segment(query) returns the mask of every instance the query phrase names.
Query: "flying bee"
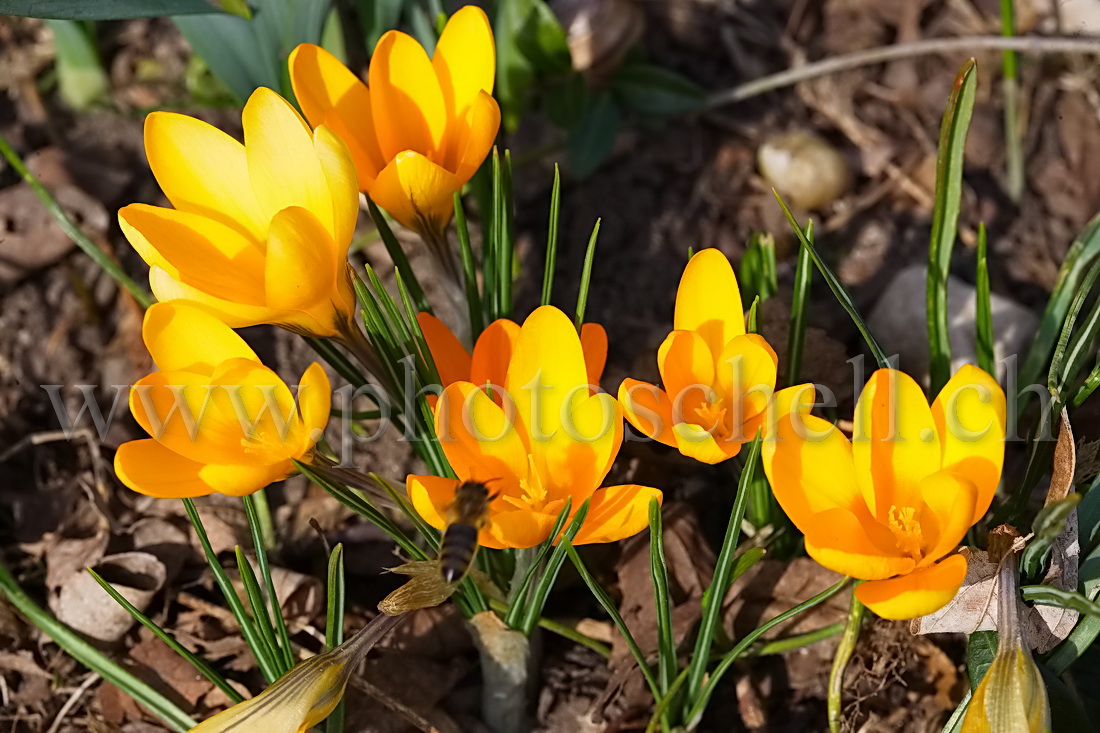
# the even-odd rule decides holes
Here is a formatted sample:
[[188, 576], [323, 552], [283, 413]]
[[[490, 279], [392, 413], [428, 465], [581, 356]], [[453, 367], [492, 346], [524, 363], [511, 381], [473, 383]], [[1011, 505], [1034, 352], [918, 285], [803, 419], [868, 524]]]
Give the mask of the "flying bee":
[[454, 498], [446, 509], [447, 524], [441, 542], [439, 555], [435, 560], [415, 561], [391, 569], [391, 572], [410, 576], [410, 580], [387, 596], [379, 605], [379, 609], [391, 616], [417, 609], [437, 606], [453, 594], [459, 582], [470, 572], [478, 547], [478, 533], [488, 520], [490, 503], [496, 497], [489, 490], [485, 482], [465, 481], [457, 487]]
[[478, 546], [478, 533], [488, 520], [490, 502], [496, 497], [490, 493], [486, 484], [478, 481], [464, 481], [456, 490], [454, 499], [446, 509], [447, 525], [442, 538], [439, 557], [440, 569], [444, 581], [448, 583], [457, 583], [466, 575], [474, 559]]

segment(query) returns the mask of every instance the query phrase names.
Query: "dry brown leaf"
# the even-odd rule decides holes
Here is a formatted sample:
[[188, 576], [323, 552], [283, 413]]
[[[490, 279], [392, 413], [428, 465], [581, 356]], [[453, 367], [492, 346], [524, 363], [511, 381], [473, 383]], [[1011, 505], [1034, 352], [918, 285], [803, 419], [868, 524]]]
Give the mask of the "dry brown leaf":
[[[135, 623], [133, 617], [119, 604], [114, 601], [90, 574], [85, 571], [75, 573], [61, 586], [56, 595], [50, 595], [50, 608], [60, 620], [91, 639], [100, 643], [109, 644], [121, 638]], [[155, 595], [164, 587], [166, 574], [164, 565], [153, 555], [140, 552], [127, 552], [103, 557], [94, 567], [99, 574], [140, 611], [144, 611]]]
[[1073, 488], [1076, 463], [1076, 452], [1072, 428], [1068, 416], [1067, 408], [1062, 408], [1059, 432], [1054, 454], [1050, 484], [1045, 502], [1047, 505], [1064, 499]]
[[181, 656], [156, 637], [149, 634], [131, 649], [128, 655], [136, 662], [146, 668], [142, 676], [155, 675], [162, 684], [157, 687], [167, 687], [187, 703], [187, 709], [193, 708], [197, 702], [209, 693], [214, 686], [201, 675]]

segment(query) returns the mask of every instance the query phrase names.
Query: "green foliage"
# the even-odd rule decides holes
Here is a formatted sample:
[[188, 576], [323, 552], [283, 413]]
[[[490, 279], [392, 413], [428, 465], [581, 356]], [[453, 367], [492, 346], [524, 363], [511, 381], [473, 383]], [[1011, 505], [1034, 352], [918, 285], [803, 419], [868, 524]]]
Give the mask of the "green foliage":
[[744, 300], [752, 302], [758, 295], [762, 301], [774, 296], [778, 289], [777, 267], [774, 237], [767, 233], [753, 232], [740, 263], [738, 280]]
[[[801, 246], [798, 253], [788, 335], [788, 344], [786, 374], [786, 382], [788, 386], [797, 384], [800, 379], [806, 327], [806, 315], [809, 303], [813, 271], [813, 266], [810, 250]], [[807, 241], [812, 243], [814, 238], [812, 220], [804, 233]]]
[[195, 725], [194, 721], [181, 709], [153, 688], [118, 665], [76, 633], [39, 606], [25, 593], [5, 566], [0, 562], [0, 594], [23, 616], [73, 658], [125, 692], [176, 731], [186, 731]]
[[621, 113], [610, 92], [600, 91], [585, 94], [579, 117], [569, 127], [569, 158], [573, 175], [580, 179], [585, 178], [593, 173], [610, 155], [621, 124]]
[[964, 64], [957, 77], [942, 122], [936, 165], [936, 183], [928, 264], [926, 301], [930, 356], [931, 394], [938, 394], [950, 376], [951, 350], [948, 335], [947, 284], [952, 252], [956, 238], [960, 206], [966, 136], [972, 115], [977, 81], [975, 61], [971, 59]]
[[701, 108], [706, 98], [704, 91], [697, 85], [686, 78], [668, 69], [638, 61], [631, 61], [619, 68], [613, 76], [610, 87], [616, 99], [623, 108], [646, 118], [653, 119], [691, 113]]
[[1065, 531], [1067, 518], [1077, 507], [1081, 500], [1081, 494], [1071, 493], [1064, 499], [1048, 504], [1040, 511], [1032, 525], [1034, 536], [1021, 555], [1020, 565], [1023, 576], [1036, 579], [1041, 576], [1053, 551], [1054, 541]]
[[94, 28], [72, 20], [47, 20], [46, 23], [53, 35], [55, 45], [59, 95], [66, 105], [77, 111], [88, 109], [105, 98], [109, 90], [109, 81], [99, 59], [94, 40]]
[[672, 606], [670, 597], [668, 569], [665, 556], [662, 520], [660, 502], [655, 498], [651, 498], [649, 507], [650, 559], [651, 578], [653, 583], [657, 625], [658, 655], [658, 682], [662, 697], [668, 695], [678, 670], [677, 651], [672, 629]]
[[976, 350], [979, 366], [992, 376], [996, 374], [991, 306], [991, 293], [988, 266], [988, 245], [985, 225], [980, 223], [978, 231], [976, 290]]
[[547, 245], [544, 266], [543, 282], [541, 294], [541, 305], [549, 305], [551, 302], [556, 261], [560, 218], [560, 202], [561, 188], [560, 169], [556, 163], [552, 190], [548, 228]]
[[[345, 606], [345, 597], [343, 545], [339, 544], [333, 548], [328, 560], [326, 591], [326, 637], [325, 642], [326, 650], [333, 650], [344, 641], [343, 627]], [[340, 733], [344, 730], [345, 704], [343, 700], [325, 720], [324, 727], [325, 733]]]
[[185, 15], [174, 17], [174, 22], [196, 52], [206, 61], [212, 71], [242, 103], [257, 88], [263, 86], [279, 91], [289, 99], [293, 99], [286, 62], [291, 51], [301, 43], [320, 43], [324, 24], [330, 9], [330, 0], [253, 0], [254, 11], [251, 18], [225, 14]]
[[971, 691], [976, 690], [982, 679], [995, 658], [998, 646], [998, 636], [996, 631], [978, 631], [971, 634], [968, 639], [967, 654], [967, 670], [969, 678]]
[[578, 293], [574, 324], [579, 332], [584, 321], [591, 280], [591, 272], [594, 260], [595, 251], [601, 220], [597, 218], [587, 246]]
[[87, 20], [116, 20], [130, 18], [187, 15], [193, 14], [206, 15], [216, 14], [221, 11], [248, 18], [250, 11], [244, 0], [158, 0], [154, 2], [147, 0], [0, 0], [0, 15], [11, 15], [52, 19]]

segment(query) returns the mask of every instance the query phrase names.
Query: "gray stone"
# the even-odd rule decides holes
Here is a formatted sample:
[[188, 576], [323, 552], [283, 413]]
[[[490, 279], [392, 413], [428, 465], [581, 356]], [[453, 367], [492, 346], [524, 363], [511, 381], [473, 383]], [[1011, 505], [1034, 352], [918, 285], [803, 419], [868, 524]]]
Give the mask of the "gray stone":
[[[928, 338], [926, 316], [926, 265], [914, 265], [904, 269], [897, 274], [869, 314], [868, 327], [888, 356], [899, 355], [898, 367], [927, 386], [929, 378]], [[1007, 297], [991, 294], [991, 307], [995, 356], [998, 381], [1004, 382], [1005, 366], [1002, 362], [1007, 356], [1016, 355], [1023, 360], [1038, 325], [1038, 315]], [[948, 316], [953, 372], [964, 364], [977, 364], [976, 329], [976, 287], [950, 275], [948, 281]]]

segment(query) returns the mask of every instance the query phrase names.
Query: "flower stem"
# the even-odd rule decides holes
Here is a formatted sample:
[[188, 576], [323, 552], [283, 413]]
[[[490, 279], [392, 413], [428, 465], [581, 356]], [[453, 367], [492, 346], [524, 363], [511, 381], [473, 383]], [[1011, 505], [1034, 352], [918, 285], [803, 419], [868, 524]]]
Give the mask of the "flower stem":
[[845, 670], [856, 646], [860, 630], [864, 607], [857, 599], [853, 588], [850, 608], [844, 632], [835, 655], [829, 678], [827, 706], [828, 714], [828, 722], [830, 733], [837, 733], [841, 730], [842, 708], [842, 694], [844, 675]]

